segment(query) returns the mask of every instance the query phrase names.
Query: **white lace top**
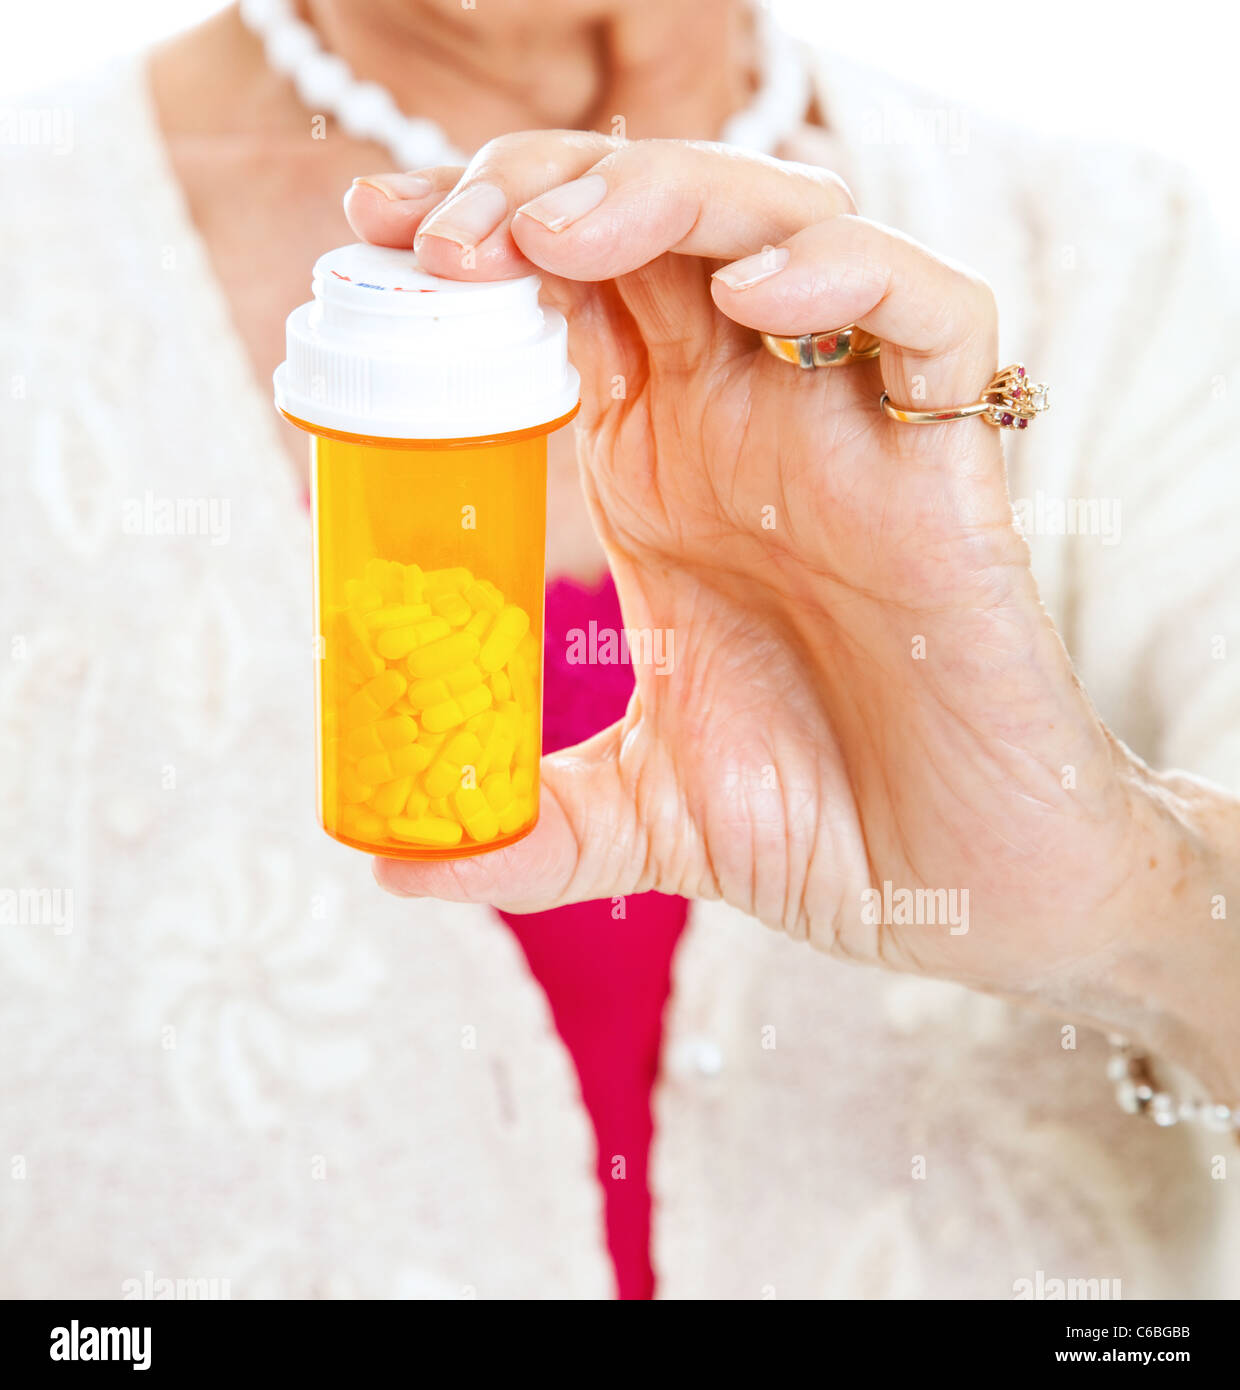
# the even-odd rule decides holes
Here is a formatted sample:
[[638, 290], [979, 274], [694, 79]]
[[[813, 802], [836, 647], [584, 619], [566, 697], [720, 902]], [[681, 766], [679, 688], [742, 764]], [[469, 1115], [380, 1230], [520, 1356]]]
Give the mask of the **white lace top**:
[[[0, 1296], [115, 1297], [160, 1278], [225, 1280], [231, 1296], [606, 1296], [612, 1289], [590, 1130], [571, 1064], [516, 942], [487, 909], [393, 901], [375, 890], [367, 859], [329, 841], [313, 823], [309, 523], [282, 455], [268, 388], [254, 378], [163, 152], [139, 68], [126, 64], [47, 99], [73, 112], [74, 152], [6, 151], [0, 336], [3, 532], [0, 803], [0, 1154]], [[653, 1247], [663, 1297], [1012, 1296], [1022, 1278], [1119, 1278], [1124, 1296], [1237, 1294], [1234, 1188], [1210, 1161], [1226, 1142], [1147, 1127], [1114, 1109], [1097, 1037], [1062, 1046], [1061, 1024], [937, 983], [890, 977], [825, 960], [722, 907], [695, 908], [677, 957], [656, 1106]], [[1021, 357], [1054, 386], [1054, 410], [1009, 449], [1013, 496], [1025, 500], [1042, 592], [1105, 719], [1144, 755], [1240, 786], [1240, 510], [1238, 309], [1195, 203], [1174, 171], [1136, 154], [1046, 144], [972, 122], [966, 147], [922, 140], [926, 125], [890, 119], [917, 96], [824, 59], [824, 100], [862, 210], [980, 269], [995, 284], [1004, 319], [1003, 361]], [[1121, 537], [1052, 534], [1064, 499], [1101, 501]], [[179, 499], [213, 504], [205, 534], [160, 534], [159, 516]], [[18, 890], [41, 890], [60, 908], [26, 921]]]

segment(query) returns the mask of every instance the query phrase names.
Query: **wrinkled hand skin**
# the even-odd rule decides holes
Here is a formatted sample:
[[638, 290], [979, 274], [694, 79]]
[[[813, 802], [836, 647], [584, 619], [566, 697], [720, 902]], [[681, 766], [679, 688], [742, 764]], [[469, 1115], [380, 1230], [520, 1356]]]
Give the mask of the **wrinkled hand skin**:
[[[636, 690], [624, 720], [583, 745], [544, 760], [541, 823], [526, 841], [488, 856], [442, 864], [379, 863], [378, 880], [395, 893], [487, 902], [518, 912], [651, 889], [726, 902], [839, 958], [955, 981], [1117, 1030], [1171, 1053], [1224, 1096], [1240, 1100], [1235, 931], [1211, 909], [1238, 877], [1240, 817], [1234, 797], [1189, 778], [1155, 775], [1102, 726], [1038, 597], [1027, 546], [1014, 526], [1000, 432], [977, 419], [919, 428], [887, 419], [878, 396], [930, 408], [975, 400], [996, 367], [996, 305], [977, 277], [856, 214], [849, 193], [829, 173], [681, 142], [620, 142], [589, 135], [546, 132], [492, 142], [465, 171], [426, 171], [434, 191], [423, 200], [387, 200], [366, 184], [352, 189], [346, 208], [359, 235], [401, 246], [416, 232], [421, 263], [436, 274], [483, 280], [537, 272], [570, 321], [570, 352], [584, 379], [578, 430], [582, 482], [631, 627], [671, 633], [672, 669], [635, 666]], [[858, 321], [883, 341], [879, 360], [804, 373], [765, 352], [754, 329], [792, 335]], [[880, 924], [863, 910], [868, 889], [968, 891], [965, 923]], [[503, 188], [508, 211], [485, 237], [464, 238], [453, 224], [453, 197], [477, 181]], [[591, 172], [607, 180], [602, 203], [559, 231], [532, 198]], [[785, 246], [788, 266], [743, 289], [709, 277], [721, 264]]]

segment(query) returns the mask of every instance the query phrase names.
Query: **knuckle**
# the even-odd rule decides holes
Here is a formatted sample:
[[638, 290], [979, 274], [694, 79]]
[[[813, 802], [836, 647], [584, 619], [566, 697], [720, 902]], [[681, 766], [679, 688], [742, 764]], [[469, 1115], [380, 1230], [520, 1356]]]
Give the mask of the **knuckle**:
[[672, 174], [678, 167], [683, 169], [687, 151], [694, 148], [697, 142], [655, 137], [645, 137], [636, 139], [608, 138], [606, 149], [600, 151], [599, 167], [632, 175], [641, 172], [657, 177]]
[[554, 129], [510, 132], [493, 138], [478, 151], [469, 165], [468, 177], [475, 178], [485, 175], [495, 181], [520, 183], [523, 177], [534, 175], [549, 186], [580, 173], [583, 160], [599, 160], [626, 142], [592, 132]]
[[471, 163], [475, 165], [488, 165], [502, 164], [521, 160], [533, 152], [547, 145], [551, 132], [527, 130], [506, 133], [489, 140], [479, 149]]
[[493, 138], [481, 146], [470, 161], [460, 180], [461, 185], [484, 178], [501, 184], [515, 172], [529, 164], [536, 146], [544, 140], [544, 133], [523, 131], [504, 134]]
[[822, 217], [842, 214], [856, 215], [858, 211], [857, 203], [848, 185], [840, 175], [826, 167], [798, 162], [782, 161], [778, 165], [791, 184], [798, 185], [808, 200], [814, 204]]
[[855, 215], [858, 211], [856, 200], [850, 188], [844, 179], [833, 171], [828, 169], [816, 170], [817, 181], [834, 205], [834, 211]]
[[993, 288], [983, 276], [966, 268], [956, 268], [958, 292], [945, 296], [942, 307], [943, 321], [940, 335], [945, 341], [960, 342], [974, 340], [992, 333], [998, 321], [997, 299]]
[[974, 317], [988, 323], [998, 319], [998, 306], [996, 294], [991, 284], [983, 276], [970, 272], [968, 277], [974, 310]]

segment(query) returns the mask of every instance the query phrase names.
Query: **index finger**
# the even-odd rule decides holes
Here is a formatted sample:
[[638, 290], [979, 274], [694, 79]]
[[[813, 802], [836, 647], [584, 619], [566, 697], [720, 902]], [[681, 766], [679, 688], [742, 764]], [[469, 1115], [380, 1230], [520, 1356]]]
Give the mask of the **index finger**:
[[581, 178], [549, 190], [517, 207], [512, 224], [513, 237], [528, 257], [538, 262], [537, 249], [552, 246], [544, 234], [574, 231], [555, 248], [555, 273], [579, 279], [609, 279], [624, 275], [668, 252], [710, 259], [730, 260], [776, 242], [813, 223], [857, 210], [849, 189], [833, 171], [707, 142], [655, 140], [630, 143], [601, 158]]

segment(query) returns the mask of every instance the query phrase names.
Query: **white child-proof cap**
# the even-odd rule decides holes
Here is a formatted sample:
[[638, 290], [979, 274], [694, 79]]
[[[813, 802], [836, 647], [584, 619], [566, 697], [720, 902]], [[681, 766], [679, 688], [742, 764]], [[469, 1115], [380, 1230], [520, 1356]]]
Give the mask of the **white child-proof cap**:
[[287, 320], [287, 356], [274, 375], [276, 405], [287, 414], [313, 427], [353, 434], [399, 439], [456, 439], [491, 435], [545, 425], [571, 413], [579, 399], [579, 375], [568, 362], [564, 316], [538, 304], [538, 276], [484, 283], [458, 281], [430, 275], [420, 268], [413, 251], [354, 244], [325, 253], [313, 267], [313, 301], [294, 310]]

